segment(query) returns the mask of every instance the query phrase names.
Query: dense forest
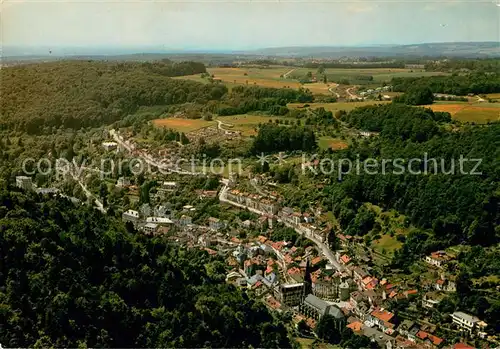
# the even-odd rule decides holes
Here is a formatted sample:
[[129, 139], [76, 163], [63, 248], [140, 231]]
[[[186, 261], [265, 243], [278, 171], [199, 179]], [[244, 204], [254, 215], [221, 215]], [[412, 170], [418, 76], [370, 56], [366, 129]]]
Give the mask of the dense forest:
[[457, 95], [466, 95], [470, 93], [477, 94], [483, 94], [500, 92], [500, 72], [494, 73], [473, 73], [462, 75], [454, 74], [450, 76], [433, 76], [423, 77], [393, 78], [391, 82], [393, 91], [401, 92], [405, 92], [410, 88], [415, 86], [428, 87], [434, 93], [441, 93]]
[[289, 127], [272, 124], [264, 124], [259, 129], [259, 131], [253, 142], [251, 152], [254, 154], [268, 153], [272, 152], [300, 150], [305, 151], [310, 151], [316, 149], [317, 145], [313, 130], [307, 127]]
[[301, 88], [297, 90], [288, 88], [284, 89], [257, 87], [238, 86], [232, 89], [231, 94], [226, 95], [216, 111], [221, 116], [244, 114], [253, 111], [265, 111], [272, 115], [286, 115], [289, 111], [286, 105], [293, 102], [304, 103], [312, 102], [314, 98], [312, 94], [309, 90]]
[[[491, 245], [500, 240], [500, 187], [498, 181], [500, 177], [500, 123], [480, 127], [466, 127], [460, 131], [450, 132], [442, 123], [450, 119], [448, 113], [438, 113], [425, 109], [396, 104], [358, 108], [343, 117], [344, 121], [357, 128], [380, 132], [380, 137], [355, 143], [353, 147], [333, 155], [338, 158], [349, 158], [354, 160], [359, 153], [361, 162], [368, 158], [390, 160], [385, 172], [379, 171], [374, 175], [361, 171], [360, 175], [348, 175], [326, 189], [325, 200], [345, 227], [367, 218], [365, 212], [358, 211], [364, 202], [370, 202], [387, 209], [395, 209], [408, 216], [412, 224], [423, 229], [432, 229], [435, 235], [418, 238], [418, 247], [405, 251], [416, 257], [433, 250], [460, 243]], [[393, 159], [402, 159], [401, 164], [408, 168], [409, 159], [420, 159], [413, 163], [412, 170], [420, 175], [411, 174], [409, 170], [399, 171]], [[406, 264], [411, 258], [406, 254], [402, 259]], [[481, 159], [480, 165], [473, 171], [478, 162], [471, 159]], [[461, 158], [472, 160], [460, 163]], [[356, 217], [358, 213], [364, 217]]]
[[228, 90], [223, 86], [206, 85], [190, 81], [169, 79], [168, 76], [205, 72], [205, 68], [202, 64], [193, 62], [173, 63], [168, 61], [149, 63], [114, 63], [99, 61], [63, 61], [49, 63], [24, 65], [0, 70], [2, 89], [0, 129], [23, 131], [31, 134], [50, 133], [60, 127], [77, 129], [82, 127], [95, 126], [112, 123], [134, 112], [141, 106], [181, 104], [187, 102], [205, 103], [211, 100], [219, 100]]
[[265, 307], [224, 282], [224, 264], [218, 259], [210, 258], [206, 252], [172, 246], [159, 238], [145, 237], [120, 223], [87, 207], [75, 206], [68, 200], [32, 197], [17, 191], [3, 189], [0, 194], [0, 251], [2, 258], [0, 277], [0, 343], [8, 347], [258, 347], [291, 347], [285, 327], [271, 316]]

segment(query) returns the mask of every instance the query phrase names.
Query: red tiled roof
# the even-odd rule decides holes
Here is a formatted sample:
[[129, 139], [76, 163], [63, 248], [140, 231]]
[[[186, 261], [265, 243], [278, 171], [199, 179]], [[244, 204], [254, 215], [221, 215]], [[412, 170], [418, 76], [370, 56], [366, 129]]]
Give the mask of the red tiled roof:
[[320, 261], [321, 263], [322, 257], [319, 256], [315, 258], [311, 261], [312, 265], [315, 265], [319, 263]]
[[260, 235], [258, 238], [258, 239], [261, 243], [265, 243], [267, 241], [267, 237]]
[[362, 281], [364, 285], [366, 285], [373, 281], [372, 277], [368, 276], [366, 277], [362, 280]]
[[406, 291], [406, 294], [409, 295], [413, 295], [418, 293], [419, 292], [415, 289], [411, 290]]
[[274, 309], [277, 309], [281, 307], [281, 304], [273, 297], [271, 297], [266, 300], [266, 301], [269, 306]]
[[416, 334], [417, 337], [423, 340], [427, 338], [428, 334], [426, 332], [422, 331], [418, 331]]
[[362, 330], [363, 324], [361, 322], [357, 321], [346, 326], [355, 332], [358, 332]]
[[394, 316], [394, 314], [390, 312], [384, 310], [376, 309], [371, 314], [372, 316], [377, 318], [385, 322], [389, 322]]
[[306, 323], [311, 329], [314, 329], [316, 325], [316, 321], [315, 320], [311, 318], [307, 318]]
[[204, 249], [211, 255], [213, 255], [217, 254], [217, 252], [211, 249], [207, 248]]
[[300, 268], [295, 267], [288, 269], [287, 273], [290, 275], [299, 274], [303, 272], [299, 269]]
[[439, 285], [444, 285], [445, 281], [441, 279], [439, 279], [435, 282]]
[[453, 347], [453, 349], [475, 349], [475, 348], [468, 345], [464, 343], [456, 343]]
[[349, 263], [351, 260], [351, 258], [350, 257], [346, 255], [342, 255], [341, 258], [342, 262], [345, 264]]
[[437, 337], [433, 335], [429, 334], [428, 337], [432, 342], [434, 345], [439, 346], [444, 340], [444, 339]]

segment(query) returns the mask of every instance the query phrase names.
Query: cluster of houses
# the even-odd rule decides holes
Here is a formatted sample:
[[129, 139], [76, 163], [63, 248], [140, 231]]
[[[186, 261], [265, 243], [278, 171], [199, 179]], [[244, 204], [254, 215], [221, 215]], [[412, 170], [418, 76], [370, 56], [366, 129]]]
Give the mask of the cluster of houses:
[[[172, 218], [172, 206], [168, 203], [163, 205], [158, 205], [152, 208], [150, 204], [143, 204], [138, 211], [130, 209], [122, 213], [122, 221], [126, 223], [129, 222], [133, 224], [135, 228], [149, 235], [166, 234], [172, 226], [177, 225], [175, 226], [185, 227], [192, 224], [192, 218], [184, 213], [179, 219]], [[186, 206], [182, 209], [187, 213], [192, 211], [191, 210], [195, 208], [191, 206]]]
[[237, 189], [232, 189], [226, 195], [226, 200], [233, 202], [261, 214], [260, 221], [262, 225], [266, 221], [271, 229], [278, 220], [287, 225], [295, 228], [307, 237], [315, 239], [321, 242], [326, 241], [329, 229], [320, 229], [314, 225], [315, 217], [321, 214], [321, 210], [317, 210], [314, 214], [307, 212], [300, 212], [288, 207], [283, 207], [272, 197], [259, 194], [254, 194], [243, 192]]
[[37, 185], [32, 182], [32, 178], [27, 176], [16, 176], [16, 187], [23, 190], [28, 191], [33, 191], [38, 194], [45, 195], [58, 195], [59, 197], [63, 197], [68, 199], [75, 204], [81, 204], [81, 201], [77, 198], [69, 196], [62, 194], [60, 190], [54, 187], [42, 188], [38, 187]]
[[[392, 87], [390, 86], [385, 86], [383, 87], [378, 87], [374, 89], [369, 89], [358, 94], [362, 97], [369, 97], [367, 96], [382, 94], [382, 93], [390, 91]], [[390, 100], [391, 98], [390, 96], [386, 95], [382, 95], [384, 101], [385, 100]]]

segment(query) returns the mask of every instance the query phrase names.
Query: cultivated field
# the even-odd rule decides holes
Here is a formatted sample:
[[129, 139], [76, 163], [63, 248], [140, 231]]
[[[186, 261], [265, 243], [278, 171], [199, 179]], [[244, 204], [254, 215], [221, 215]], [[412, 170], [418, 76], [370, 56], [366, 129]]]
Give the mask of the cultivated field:
[[493, 94], [489, 94], [485, 95], [489, 98], [494, 99], [500, 99], [500, 93], [494, 93]]
[[459, 121], [464, 122], [486, 123], [490, 121], [500, 121], [500, 104], [496, 103], [489, 104], [483, 103], [477, 103], [473, 104], [469, 103], [456, 103], [437, 103], [432, 105], [426, 106], [435, 111], [440, 111], [449, 112], [453, 118]]
[[318, 143], [319, 147], [323, 149], [328, 149], [337, 150], [346, 149], [349, 145], [344, 141], [340, 139], [325, 136], [319, 138]]
[[[288, 78], [280, 77], [293, 70], [291, 67], [279, 66], [273, 66], [268, 68], [245, 67], [237, 68], [208, 68], [207, 72], [215, 77], [213, 79], [221, 81], [230, 88], [239, 85], [258, 86], [276, 88], [289, 88], [296, 89], [303, 87], [308, 89], [315, 94], [322, 94], [331, 95], [328, 89], [337, 85], [333, 84], [315, 83], [303, 85], [289, 76]], [[176, 79], [186, 79], [204, 83], [208, 83], [208, 79], [202, 78], [200, 73], [195, 75], [176, 77]]]
[[[269, 120], [273, 121], [277, 118], [263, 115], [258, 115], [242, 114], [244, 115], [239, 115], [218, 117], [217, 119], [224, 123], [222, 126], [223, 129], [234, 131], [240, 131], [243, 136], [251, 136], [256, 134], [259, 123], [260, 124], [269, 122]], [[186, 133], [193, 132], [210, 126], [216, 128], [217, 128], [217, 121], [206, 121], [202, 119], [191, 119], [169, 118], [165, 118], [163, 119], [157, 119], [152, 122], [158, 127], [163, 127]], [[290, 121], [295, 121], [294, 119], [290, 119]]]
[[[358, 107], [370, 105], [383, 104], [391, 103], [388, 101], [363, 101], [361, 102], [350, 102], [328, 103], [309, 103], [309, 108], [314, 109], [312, 110], [322, 107], [326, 110], [334, 113], [339, 110], [349, 111]], [[289, 103], [286, 107], [293, 109], [298, 109], [303, 108], [305, 104], [299, 103]]]
[[192, 119], [170, 118], [165, 118], [163, 119], [159, 119], [153, 120], [153, 124], [159, 127], [163, 127], [172, 129], [177, 131], [187, 133], [201, 129], [210, 126], [216, 126], [216, 121], [206, 121], [202, 119]]
[[[278, 118], [262, 115], [257, 115], [241, 114], [243, 115], [225, 116], [216, 118], [226, 124], [232, 125], [232, 127], [225, 125], [221, 126], [225, 129], [236, 131], [240, 131], [243, 136], [251, 136], [257, 134], [258, 125], [260, 124], [269, 123], [269, 120], [273, 121]], [[290, 119], [290, 121], [295, 121], [295, 119]], [[284, 118], [281, 119], [285, 120]]]
[[[345, 79], [349, 80], [350, 84], [379, 85], [383, 82], [389, 82], [394, 77], [417, 77], [424, 76], [447, 75], [447, 73], [437, 72], [427, 72], [420, 69], [416, 70], [399, 68], [384, 68], [362, 69], [353, 69], [329, 68], [324, 70], [328, 80], [328, 81], [337, 82], [340, 80]], [[305, 76], [310, 71], [315, 77], [317, 74], [317, 69], [309, 68], [297, 68], [291, 75], [292, 78], [299, 79]], [[359, 77], [373, 76], [373, 81], [365, 80]]]

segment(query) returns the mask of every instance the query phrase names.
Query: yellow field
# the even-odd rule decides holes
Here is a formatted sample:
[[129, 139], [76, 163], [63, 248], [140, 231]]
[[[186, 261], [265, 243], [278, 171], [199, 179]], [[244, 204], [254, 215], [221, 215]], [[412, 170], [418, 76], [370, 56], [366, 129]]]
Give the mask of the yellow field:
[[173, 129], [179, 132], [184, 132], [186, 133], [201, 129], [210, 126], [214, 126], [217, 124], [213, 121], [206, 121], [202, 119], [191, 119], [169, 118], [159, 119], [153, 120], [153, 124], [158, 127], [163, 127]]
[[[239, 85], [251, 86], [253, 85], [274, 88], [288, 88], [297, 89], [301, 87], [309, 89], [313, 94], [322, 94], [331, 95], [328, 89], [337, 85], [335, 84], [314, 83], [302, 85], [296, 80], [280, 77], [292, 70], [290, 67], [280, 66], [273, 66], [275, 67], [263, 68], [244, 67], [240, 68], [208, 68], [207, 72], [213, 76], [215, 80], [220, 80], [229, 87], [233, 87]], [[184, 79], [196, 81], [204, 83], [208, 83], [208, 79], [201, 78], [199, 73], [195, 75], [176, 77], [176, 79]]]
[[500, 93], [494, 93], [493, 94], [489, 94], [485, 95], [489, 98], [494, 99], [500, 99]]
[[434, 111], [438, 111], [449, 112], [453, 118], [459, 121], [464, 122], [486, 123], [492, 121], [500, 121], [500, 105], [492, 104], [451, 103], [453, 104], [436, 104], [425, 106], [430, 108]]
[[[334, 113], [339, 110], [349, 111], [356, 108], [369, 105], [384, 104], [390, 103], [390, 101], [364, 101], [360, 102], [351, 102], [329, 103], [309, 103], [309, 108], [316, 109], [322, 107], [326, 110]], [[301, 108], [306, 104], [300, 103], [289, 103], [286, 107], [293, 109], [297, 109]]]
[[[242, 114], [244, 115], [239, 115], [218, 117], [216, 120], [223, 122], [222, 128], [226, 130], [236, 131], [240, 131], [243, 136], [251, 136], [257, 134], [258, 124], [269, 123], [269, 120], [273, 121], [277, 118], [263, 115], [256, 115]], [[202, 119], [191, 119], [169, 118], [165, 118], [163, 119], [159, 119], [153, 120], [153, 124], [158, 127], [163, 127], [172, 129], [181, 132], [187, 133], [211, 126], [217, 128], [217, 121], [206, 121]], [[295, 121], [295, 119], [289, 119], [291, 123]], [[281, 119], [285, 120], [287, 119], [283, 118]]]
[[276, 68], [268, 68], [264, 69], [260, 68], [210, 68], [206, 70], [215, 77], [213, 79], [219, 79], [225, 83], [230, 83], [242, 85], [256, 85], [266, 87], [284, 88], [288, 87], [296, 89], [301, 86], [299, 82], [282, 78], [279, 77], [291, 69], [287, 67], [278, 67]]

